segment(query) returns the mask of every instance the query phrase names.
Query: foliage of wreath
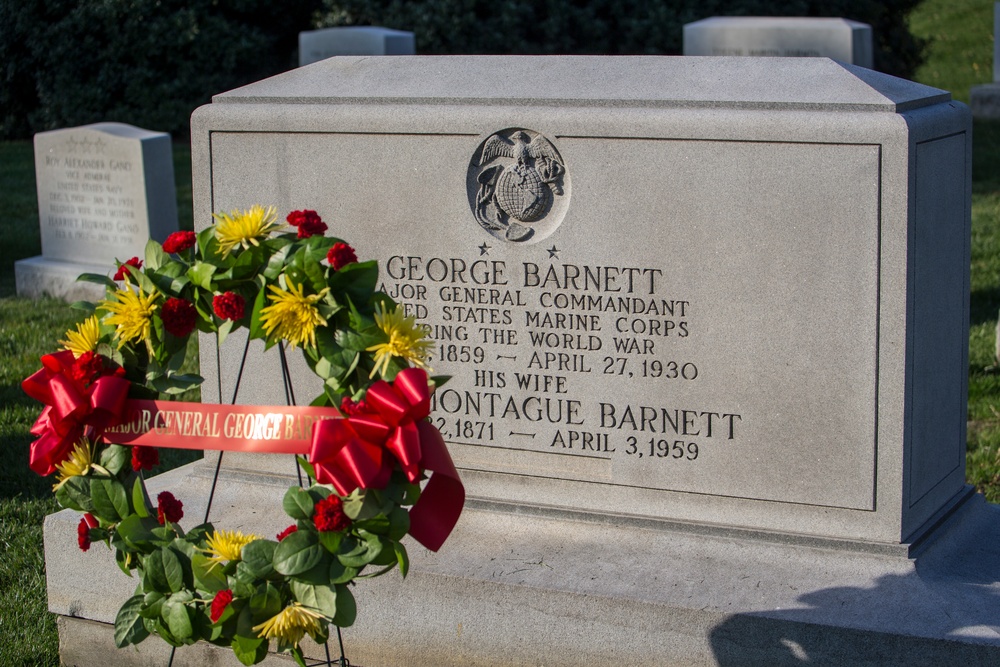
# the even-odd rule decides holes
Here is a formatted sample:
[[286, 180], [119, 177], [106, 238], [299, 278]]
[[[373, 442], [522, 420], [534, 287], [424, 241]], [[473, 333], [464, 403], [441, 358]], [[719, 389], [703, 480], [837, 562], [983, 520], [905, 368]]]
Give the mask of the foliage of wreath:
[[[410, 528], [408, 511], [422, 492], [396, 465], [386, 486], [338, 496], [332, 486], [314, 483], [309, 488], [289, 487], [282, 504], [292, 523], [275, 539], [218, 530], [210, 522], [182, 530], [183, 505], [166, 491], [153, 503], [147, 493], [141, 470], [150, 468], [155, 450], [109, 443], [98, 437], [81, 439], [70, 451], [56, 452], [51, 463], [59, 474], [54, 493], [62, 506], [86, 513], [77, 529], [80, 547], [86, 551], [92, 541], [104, 541], [113, 549], [120, 569], [139, 580], [135, 593], [121, 608], [114, 623], [117, 647], [138, 643], [154, 633], [174, 647], [202, 640], [231, 648], [242, 664], [256, 664], [265, 658], [272, 637], [279, 652], [290, 652], [300, 665], [305, 663], [299, 641], [307, 634], [320, 644], [327, 639], [331, 624], [342, 627], [352, 625], [357, 610], [351, 588], [356, 580], [383, 574], [398, 566], [404, 578], [409, 564], [402, 540]], [[391, 380], [404, 368], [423, 365], [429, 345], [411, 319], [403, 317], [392, 300], [376, 290], [377, 262], [357, 262], [352, 248], [339, 239], [322, 235], [327, 227], [313, 211], [295, 211], [286, 218], [296, 229], [283, 231], [272, 207], [216, 215], [216, 224], [197, 234], [179, 231], [163, 244], [149, 241], [142, 263], [136, 257], [118, 267], [117, 281], [97, 274], [80, 277], [107, 286], [105, 301], [73, 304], [92, 314], [61, 342], [74, 354], [69, 373], [86, 393], [101, 376], [122, 374], [130, 383], [129, 398], [162, 398], [182, 394], [203, 380], [185, 370], [193, 332], [216, 333], [219, 345], [235, 328], [247, 328], [251, 339], [264, 339], [268, 348], [282, 341], [301, 348], [310, 367], [324, 382], [324, 392], [311, 404], [355, 410], [376, 378]], [[314, 470], [301, 456], [299, 461], [314, 482]]]

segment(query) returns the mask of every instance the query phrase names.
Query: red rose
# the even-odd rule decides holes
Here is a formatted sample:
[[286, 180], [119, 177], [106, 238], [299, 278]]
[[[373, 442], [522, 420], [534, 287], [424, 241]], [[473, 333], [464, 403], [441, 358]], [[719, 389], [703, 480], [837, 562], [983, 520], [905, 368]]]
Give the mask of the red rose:
[[163, 305], [161, 309], [161, 316], [164, 327], [168, 332], [178, 337], [186, 337], [195, 327], [197, 316], [197, 311], [191, 303], [175, 297], [170, 297]]
[[179, 521], [183, 518], [183, 504], [178, 500], [167, 490], [158, 494], [157, 499], [158, 506], [157, 511], [158, 520], [161, 525], [165, 524], [166, 522], [175, 523]]
[[159, 458], [158, 449], [154, 447], [136, 445], [132, 447], [132, 459], [131, 464], [134, 471], [137, 472], [141, 470], [152, 470], [153, 467], [159, 464]]
[[245, 311], [245, 299], [239, 294], [232, 292], [226, 292], [213, 298], [213, 308], [216, 316], [222, 319], [231, 320], [238, 320], [244, 317]]
[[91, 545], [90, 529], [95, 528], [99, 525], [97, 519], [89, 513], [85, 513], [78, 525], [78, 545], [81, 550], [86, 552]]
[[293, 524], [285, 529], [281, 532], [276, 535], [277, 542], [280, 542], [288, 536], [298, 530], [297, 525]]
[[336, 271], [351, 263], [356, 263], [358, 260], [354, 250], [351, 246], [345, 243], [339, 242], [328, 250], [327, 260], [333, 269]]
[[163, 244], [163, 250], [168, 253], [178, 253], [188, 249], [194, 246], [196, 242], [196, 236], [194, 232], [190, 231], [179, 231], [169, 235]]
[[301, 211], [294, 211], [289, 214], [286, 219], [289, 224], [298, 228], [298, 239], [307, 238], [314, 235], [322, 235], [328, 228], [315, 211], [309, 210], [303, 210]]
[[139, 270], [142, 267], [143, 261], [139, 260], [138, 257], [132, 257], [119, 266], [113, 278], [114, 280], [119, 281], [123, 280], [128, 274], [125, 266], [132, 266]]
[[319, 531], [324, 532], [336, 532], [344, 530], [350, 526], [350, 520], [343, 512], [341, 499], [337, 495], [333, 494], [315, 504], [315, 513], [313, 517], [314, 524]]
[[218, 592], [211, 603], [210, 614], [210, 618], [213, 623], [218, 622], [227, 607], [233, 600], [233, 593], [229, 588]]

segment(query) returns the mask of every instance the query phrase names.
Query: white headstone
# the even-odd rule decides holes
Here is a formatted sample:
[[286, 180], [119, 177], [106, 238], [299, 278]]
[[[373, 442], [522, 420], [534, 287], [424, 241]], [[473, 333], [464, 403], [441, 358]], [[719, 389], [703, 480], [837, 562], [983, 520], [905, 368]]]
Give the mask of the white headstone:
[[115, 260], [124, 261], [134, 256], [142, 258], [147, 241], [152, 237], [161, 241], [178, 229], [177, 208], [170, 135], [119, 123], [100, 123], [36, 134], [34, 138], [35, 162], [42, 255], [15, 263], [17, 294], [34, 297], [44, 293], [69, 299], [90, 298], [103, 294], [103, 288], [91, 283], [76, 282], [76, 277], [83, 273], [114, 274]]
[[415, 55], [415, 42], [414, 33], [373, 26], [339, 27], [299, 32], [299, 65], [304, 66], [333, 56], [384, 55]]
[[684, 25], [684, 56], [812, 57], [824, 57], [869, 68], [873, 66], [872, 30], [870, 25], [841, 18], [805, 17], [714, 17]]

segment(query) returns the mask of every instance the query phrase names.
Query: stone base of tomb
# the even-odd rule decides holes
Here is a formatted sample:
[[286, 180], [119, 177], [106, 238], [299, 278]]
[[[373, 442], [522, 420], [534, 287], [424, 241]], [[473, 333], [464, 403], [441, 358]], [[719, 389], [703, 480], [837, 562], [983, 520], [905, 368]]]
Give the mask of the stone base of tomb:
[[16, 292], [19, 297], [37, 298], [47, 295], [71, 301], [85, 300], [94, 301], [104, 298], [106, 289], [101, 285], [94, 283], [77, 281], [77, 277], [83, 273], [95, 273], [108, 276], [114, 270], [113, 266], [58, 261], [37, 256], [15, 262], [15, 274]]
[[[915, 560], [866, 548], [828, 550], [794, 537], [705, 534], [636, 524], [630, 517], [590, 519], [585, 515], [547, 514], [544, 508], [509, 508], [471, 501], [450, 539], [437, 555], [411, 543], [412, 569], [405, 583], [397, 573], [359, 583], [355, 590], [359, 611], [356, 625], [343, 631], [346, 654], [352, 665], [364, 667], [530, 665], [578, 667], [587, 664], [628, 665], [986, 665], [1000, 662], [1000, 509], [975, 496], [944, 522]], [[62, 663], [79, 667], [115, 665], [166, 665], [171, 649], [153, 636], [137, 647], [114, 649], [113, 622], [120, 604], [132, 594], [136, 583], [115, 567], [111, 552], [99, 543], [83, 554], [76, 546], [77, 513], [64, 510], [45, 519], [45, 541], [50, 611], [58, 614]], [[281, 511], [281, 496], [293, 480], [294, 464], [290, 456], [288, 478], [224, 469], [212, 506], [215, 526], [273, 536], [291, 522]], [[195, 525], [204, 513], [214, 464], [202, 460], [152, 479], [151, 491], [168, 488], [184, 502], [185, 525]], [[177, 650], [173, 665], [239, 665], [229, 650], [202, 644]], [[308, 658], [324, 659], [322, 647], [308, 645]], [[273, 655], [264, 664], [293, 664]]]

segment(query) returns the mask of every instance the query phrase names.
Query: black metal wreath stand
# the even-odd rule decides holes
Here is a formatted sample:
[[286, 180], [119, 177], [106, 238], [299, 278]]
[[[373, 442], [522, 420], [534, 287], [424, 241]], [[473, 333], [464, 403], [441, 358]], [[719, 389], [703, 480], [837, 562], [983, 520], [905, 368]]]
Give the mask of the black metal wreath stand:
[[[326, 660], [309, 663], [308, 667], [328, 666], [351, 667], [350, 661], [346, 658], [340, 626], [334, 626], [337, 630], [337, 635], [340, 651], [340, 659], [332, 660], [329, 648], [329, 640], [323, 643]], [[296, 405], [289, 368], [283, 342], [278, 345], [284, 390], [287, 405], [292, 406]], [[204, 517], [203, 524], [208, 522], [216, 487], [220, 472], [224, 451], [219, 451]], [[235, 406], [248, 354], [250, 341], [248, 336], [243, 352], [230, 405]], [[218, 394], [221, 400], [222, 394], [220, 346], [217, 337], [216, 352]], [[298, 458], [294, 456], [299, 487], [306, 488]], [[175, 654], [177, 647], [172, 647], [167, 667], [172, 667]]]

